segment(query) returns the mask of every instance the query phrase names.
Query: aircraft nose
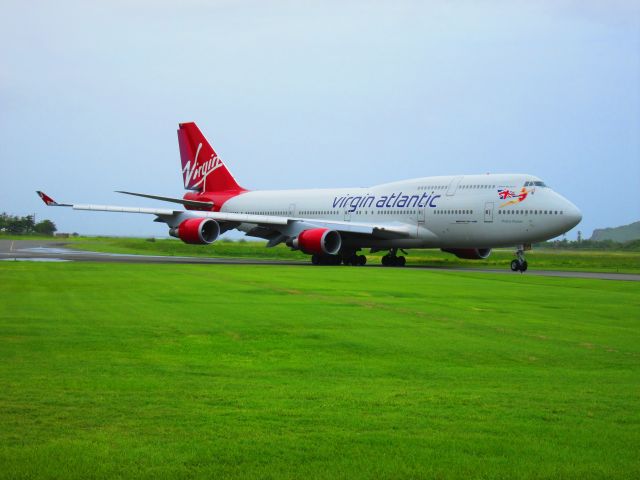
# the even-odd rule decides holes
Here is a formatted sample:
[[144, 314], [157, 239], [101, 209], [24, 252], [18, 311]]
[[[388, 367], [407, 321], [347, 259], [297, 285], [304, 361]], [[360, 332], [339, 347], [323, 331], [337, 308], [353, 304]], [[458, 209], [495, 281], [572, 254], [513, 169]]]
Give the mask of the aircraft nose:
[[567, 201], [567, 205], [565, 209], [565, 217], [567, 220], [569, 230], [579, 224], [582, 219], [582, 214], [580, 210], [571, 202]]

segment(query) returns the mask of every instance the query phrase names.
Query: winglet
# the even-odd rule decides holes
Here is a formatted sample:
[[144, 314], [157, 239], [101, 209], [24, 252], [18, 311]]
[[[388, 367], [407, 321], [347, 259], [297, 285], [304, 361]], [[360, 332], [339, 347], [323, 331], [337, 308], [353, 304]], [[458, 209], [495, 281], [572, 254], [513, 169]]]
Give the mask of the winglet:
[[69, 204], [60, 204], [55, 201], [50, 197], [42, 191], [38, 191], [36, 192], [43, 201], [47, 206], [72, 206]]

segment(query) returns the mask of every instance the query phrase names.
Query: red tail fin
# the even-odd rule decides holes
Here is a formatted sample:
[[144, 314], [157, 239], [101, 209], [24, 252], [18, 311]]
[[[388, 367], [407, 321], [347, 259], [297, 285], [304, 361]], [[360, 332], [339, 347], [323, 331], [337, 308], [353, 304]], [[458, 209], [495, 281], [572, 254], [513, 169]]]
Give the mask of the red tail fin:
[[194, 190], [202, 192], [245, 191], [235, 180], [232, 175], [205, 138], [194, 122], [179, 124], [178, 137], [182, 166], [182, 170], [185, 189]]

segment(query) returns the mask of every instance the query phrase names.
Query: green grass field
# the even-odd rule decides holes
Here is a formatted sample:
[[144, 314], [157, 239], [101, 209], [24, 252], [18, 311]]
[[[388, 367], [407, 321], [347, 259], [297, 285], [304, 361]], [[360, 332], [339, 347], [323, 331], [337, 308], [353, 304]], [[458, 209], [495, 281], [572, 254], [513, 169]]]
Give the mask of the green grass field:
[[[274, 248], [265, 248], [265, 242], [231, 242], [219, 241], [207, 246], [188, 245], [174, 239], [158, 239], [152, 242], [143, 239], [98, 237], [92, 238], [83, 238], [70, 240], [69, 246], [77, 249], [113, 253], [211, 257], [275, 259], [298, 260], [308, 262], [310, 257], [298, 251], [292, 251], [282, 244]], [[539, 249], [526, 253], [531, 269], [542, 270], [566, 270], [600, 272], [640, 273], [640, 252], [626, 251], [586, 251]], [[435, 249], [421, 250], [410, 250], [407, 259], [408, 265], [434, 266], [458, 266], [470, 268], [490, 268], [509, 269], [509, 264], [515, 257], [512, 250], [494, 250], [488, 259], [479, 261], [458, 259], [453, 255]], [[381, 256], [386, 252], [367, 255], [369, 263], [379, 265]]]
[[0, 478], [9, 478], [369, 478], [639, 478], [640, 472], [640, 283], [449, 271], [253, 266], [136, 265], [85, 263], [37, 264], [0, 261]]

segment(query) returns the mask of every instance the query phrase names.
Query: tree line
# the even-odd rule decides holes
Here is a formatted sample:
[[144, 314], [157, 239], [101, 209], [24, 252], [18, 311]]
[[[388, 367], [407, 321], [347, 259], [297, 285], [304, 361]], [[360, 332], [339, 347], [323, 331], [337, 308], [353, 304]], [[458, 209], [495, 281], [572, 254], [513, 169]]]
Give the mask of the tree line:
[[36, 223], [33, 215], [22, 216], [10, 215], [3, 212], [0, 216], [0, 232], [10, 234], [21, 235], [38, 234], [52, 236], [57, 230], [56, 225], [50, 220], [46, 219]]
[[570, 241], [566, 239], [559, 240], [544, 242], [539, 244], [535, 244], [536, 248], [562, 249], [581, 250], [612, 250], [635, 251], [640, 251], [640, 239], [637, 239], [625, 242], [619, 242], [612, 240], [585, 240], [581, 239], [577, 241]]

